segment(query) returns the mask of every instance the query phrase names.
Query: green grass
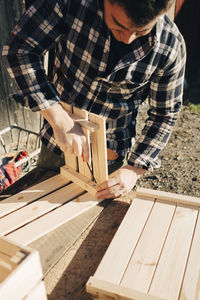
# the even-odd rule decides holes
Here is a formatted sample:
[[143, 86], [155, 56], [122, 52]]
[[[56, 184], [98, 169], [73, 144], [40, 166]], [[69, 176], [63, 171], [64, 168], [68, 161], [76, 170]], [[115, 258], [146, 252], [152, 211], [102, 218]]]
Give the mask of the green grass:
[[190, 103], [189, 108], [191, 112], [196, 114], [200, 114], [200, 104], [191, 104]]

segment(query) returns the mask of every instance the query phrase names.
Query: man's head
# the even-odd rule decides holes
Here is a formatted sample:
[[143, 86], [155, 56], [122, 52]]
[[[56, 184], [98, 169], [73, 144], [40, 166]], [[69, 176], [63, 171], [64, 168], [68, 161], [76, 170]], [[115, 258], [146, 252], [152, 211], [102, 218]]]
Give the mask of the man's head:
[[159, 16], [163, 13], [170, 7], [174, 0], [104, 0], [105, 17], [105, 21], [108, 27], [112, 32], [115, 38], [119, 41], [129, 44], [137, 38], [150, 32], [156, 23]]

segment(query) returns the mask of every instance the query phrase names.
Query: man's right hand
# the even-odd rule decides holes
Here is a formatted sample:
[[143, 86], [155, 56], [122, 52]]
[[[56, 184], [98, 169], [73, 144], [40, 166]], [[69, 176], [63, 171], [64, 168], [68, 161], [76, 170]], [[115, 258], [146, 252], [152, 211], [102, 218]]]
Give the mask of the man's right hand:
[[89, 145], [86, 137], [82, 129], [79, 124], [74, 122], [74, 121], [62, 107], [60, 104], [56, 104], [45, 110], [39, 111], [43, 116], [50, 124], [53, 129], [55, 139], [60, 148], [63, 152], [69, 151], [77, 156], [83, 156], [83, 160], [88, 163], [89, 159]]

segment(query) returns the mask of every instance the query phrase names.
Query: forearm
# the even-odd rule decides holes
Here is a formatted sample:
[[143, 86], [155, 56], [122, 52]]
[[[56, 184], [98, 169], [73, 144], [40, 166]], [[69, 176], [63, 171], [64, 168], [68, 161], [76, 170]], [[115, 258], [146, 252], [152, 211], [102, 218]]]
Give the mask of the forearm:
[[160, 161], [158, 157], [161, 151], [163, 150], [167, 143], [173, 130], [174, 126], [178, 116], [178, 111], [171, 113], [161, 116], [162, 115], [151, 114], [146, 123], [146, 124], [141, 133], [141, 135], [136, 142], [132, 151], [129, 157], [128, 162], [130, 165], [148, 170], [148, 169], [152, 170], [160, 167]]
[[55, 131], [60, 130], [64, 130], [65, 132], [69, 132], [74, 126], [74, 121], [62, 107], [59, 103], [56, 103], [49, 108], [45, 110], [41, 110], [40, 113], [49, 123], [51, 126]]
[[[34, 3], [35, 8], [31, 10], [26, 11], [15, 28], [11, 32], [6, 44], [3, 49], [2, 58], [5, 65], [10, 75], [15, 81], [18, 88], [18, 94], [13, 98], [18, 102], [34, 111], [46, 109], [60, 100], [56, 90], [52, 84], [50, 83], [43, 67], [43, 54], [52, 47], [59, 38], [62, 33], [64, 21], [62, 12], [66, 9], [60, 0], [59, 5], [54, 1], [47, 1], [41, 0]], [[53, 19], [53, 26], [46, 26], [46, 24], [51, 24]], [[43, 32], [42, 28], [46, 29]]]

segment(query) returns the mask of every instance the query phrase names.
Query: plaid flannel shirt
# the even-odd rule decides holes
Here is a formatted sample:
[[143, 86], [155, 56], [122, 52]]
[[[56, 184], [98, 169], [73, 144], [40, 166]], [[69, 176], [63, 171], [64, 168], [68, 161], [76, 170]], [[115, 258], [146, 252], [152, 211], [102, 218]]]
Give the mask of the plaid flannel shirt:
[[[106, 128], [107, 146], [118, 152], [119, 157], [123, 158], [129, 150], [128, 164], [145, 169], [152, 169], [160, 166], [159, 153], [164, 147], [168, 140], [181, 106], [183, 87], [185, 59], [185, 43], [175, 24], [170, 21], [166, 15], [161, 16], [153, 29], [148, 35], [138, 38], [131, 44], [133, 50], [121, 59], [110, 74], [105, 75], [110, 49], [110, 33], [104, 21], [104, 13], [97, 0], [53, 0], [49, 1], [39, 0], [34, 3], [25, 13], [11, 33], [3, 50], [3, 58], [11, 77], [15, 79], [20, 93], [15, 96], [15, 100], [20, 102], [34, 111], [43, 110], [60, 101], [64, 101], [76, 106], [106, 117]], [[148, 116], [140, 137], [133, 143], [135, 136], [136, 119], [139, 105], [148, 97], [149, 105]], [[45, 120], [41, 133], [41, 137], [44, 144], [50, 149], [59, 155], [63, 154], [54, 139], [52, 128]], [[43, 66], [43, 56], [54, 44], [56, 51], [52, 83], [46, 75]]]

